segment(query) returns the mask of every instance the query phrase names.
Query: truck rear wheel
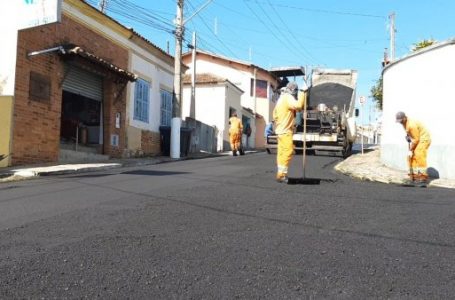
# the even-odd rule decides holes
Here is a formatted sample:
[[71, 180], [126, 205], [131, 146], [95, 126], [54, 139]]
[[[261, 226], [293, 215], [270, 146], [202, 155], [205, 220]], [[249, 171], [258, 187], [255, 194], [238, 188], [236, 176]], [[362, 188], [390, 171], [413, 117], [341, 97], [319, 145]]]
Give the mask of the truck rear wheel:
[[352, 149], [353, 143], [351, 142], [347, 142], [343, 150], [342, 149], [342, 154], [343, 158], [345, 158], [349, 157], [352, 153]]

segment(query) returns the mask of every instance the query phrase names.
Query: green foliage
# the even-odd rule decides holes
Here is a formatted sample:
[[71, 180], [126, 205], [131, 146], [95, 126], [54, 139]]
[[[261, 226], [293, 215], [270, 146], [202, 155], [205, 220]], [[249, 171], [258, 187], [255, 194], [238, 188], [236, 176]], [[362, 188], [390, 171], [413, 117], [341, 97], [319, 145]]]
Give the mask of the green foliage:
[[377, 106], [381, 111], [383, 107], [383, 80], [382, 75], [377, 81], [375, 85], [372, 87], [371, 88], [370, 93], [371, 91], [371, 96], [374, 100], [376, 103]]
[[432, 45], [436, 43], [436, 41], [432, 39], [425, 39], [423, 40], [413, 44], [413, 46], [412, 51], [414, 52], [424, 48]]
[[[370, 92], [372, 97], [376, 103], [378, 109], [382, 110], [383, 108], [383, 80], [382, 76], [377, 80], [375, 85], [371, 87]], [[413, 45], [412, 51], [414, 52], [424, 48], [432, 45], [436, 43], [438, 41], [431, 39], [425, 39], [423, 40], [418, 42], [414, 44]]]

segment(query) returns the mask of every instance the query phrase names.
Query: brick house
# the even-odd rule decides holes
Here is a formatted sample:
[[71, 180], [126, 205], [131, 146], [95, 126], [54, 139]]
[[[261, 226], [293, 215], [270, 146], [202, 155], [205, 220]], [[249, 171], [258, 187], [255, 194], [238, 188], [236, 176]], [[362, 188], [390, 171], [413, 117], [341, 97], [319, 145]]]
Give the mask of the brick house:
[[[52, 24], [19, 31], [18, 38], [14, 105], [13, 105], [11, 165], [58, 161], [62, 149], [76, 150], [88, 149], [96, 153], [117, 157], [121, 156], [125, 147], [125, 134], [124, 117], [126, 113], [126, 96], [125, 89], [128, 82], [136, 79], [135, 75], [125, 70], [128, 68], [128, 49], [121, 47], [103, 34], [103, 28], [96, 28], [89, 22], [81, 20], [83, 16], [98, 16], [96, 10], [81, 1], [73, 0], [64, 2], [61, 23]], [[121, 34], [125, 29], [110, 18], [104, 17], [104, 26]]]
[[[0, 146], [7, 149], [8, 159], [3, 161], [1, 166], [76, 160], [103, 159], [141, 154], [158, 154], [160, 150], [160, 138], [158, 129], [160, 122], [160, 101], [163, 94], [172, 95], [174, 59], [133, 30], [125, 27], [113, 19], [81, 0], [63, 0], [61, 22], [19, 31], [18, 37], [15, 87], [12, 101], [3, 101], [2, 108], [8, 108], [8, 112], [2, 112], [2, 116], [11, 116], [10, 121], [4, 120], [11, 129], [5, 130], [10, 134], [9, 139], [0, 142]], [[150, 83], [147, 95], [151, 98], [138, 100], [147, 102], [147, 120], [137, 118], [137, 79], [143, 88], [145, 81]], [[144, 110], [138, 114], [144, 116]]]

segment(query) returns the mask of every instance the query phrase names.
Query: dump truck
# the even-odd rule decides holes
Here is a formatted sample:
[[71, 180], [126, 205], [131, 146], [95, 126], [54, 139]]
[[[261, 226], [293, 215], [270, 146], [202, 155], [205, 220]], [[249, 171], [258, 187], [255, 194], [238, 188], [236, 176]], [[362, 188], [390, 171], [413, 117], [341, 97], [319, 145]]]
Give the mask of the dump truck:
[[[303, 143], [306, 143], [306, 150], [313, 150], [316, 154], [320, 153], [339, 154], [347, 158], [351, 153], [353, 144], [356, 138], [356, 117], [359, 111], [355, 109], [356, 86], [357, 80], [357, 71], [349, 69], [336, 69], [318, 68], [312, 70], [308, 84], [309, 86], [306, 116], [303, 116], [303, 112], [296, 114], [296, 124], [293, 138], [296, 151], [303, 150]], [[266, 148], [269, 153], [277, 147], [277, 135], [271, 135], [267, 137], [267, 143]], [[306, 132], [304, 132], [303, 123], [303, 117], [306, 117]], [[283, 75], [282, 69], [280, 73], [276, 73]]]

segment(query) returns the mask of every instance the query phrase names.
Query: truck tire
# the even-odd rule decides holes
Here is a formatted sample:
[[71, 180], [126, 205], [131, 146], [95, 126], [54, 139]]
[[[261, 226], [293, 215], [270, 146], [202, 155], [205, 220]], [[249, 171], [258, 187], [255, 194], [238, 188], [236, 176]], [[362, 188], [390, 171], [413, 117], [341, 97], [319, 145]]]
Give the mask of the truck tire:
[[352, 149], [353, 143], [351, 142], [347, 142], [347, 143], [342, 151], [342, 155], [344, 159], [345, 158], [349, 157], [352, 153]]

